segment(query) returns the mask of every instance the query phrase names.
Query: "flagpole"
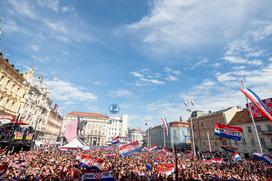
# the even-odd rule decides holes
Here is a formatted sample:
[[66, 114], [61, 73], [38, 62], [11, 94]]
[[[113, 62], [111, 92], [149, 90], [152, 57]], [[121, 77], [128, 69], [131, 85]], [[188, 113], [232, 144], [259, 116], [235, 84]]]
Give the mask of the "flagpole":
[[164, 149], [165, 147], [165, 127], [163, 130], [164, 135], [163, 133], [164, 139]]
[[[245, 96], [246, 97], [246, 101], [249, 108], [250, 115], [254, 128], [254, 129], [256, 133], [257, 140], [259, 145], [259, 148], [261, 152], [262, 155], [263, 153], [263, 152], [261, 144], [259, 137], [258, 131], [253, 117], [252, 110], [249, 104], [248, 98]], [[245, 84], [242, 78], [242, 81], [241, 81], [243, 89], [246, 89]]]
[[205, 132], [207, 133], [208, 142], [209, 146], [209, 151], [211, 152], [212, 151], [211, 146], [210, 137], [209, 136], [209, 132]]

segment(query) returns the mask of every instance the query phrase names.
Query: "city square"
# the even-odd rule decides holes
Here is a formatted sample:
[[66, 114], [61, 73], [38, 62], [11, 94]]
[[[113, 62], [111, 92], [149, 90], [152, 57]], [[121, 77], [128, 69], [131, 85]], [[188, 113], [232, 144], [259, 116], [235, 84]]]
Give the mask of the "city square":
[[272, 56], [271, 52], [272, 34], [272, 2], [268, 0], [231, 1], [215, 0], [202, 1], [182, 0], [81, 1], [45, 0], [32, 1], [4, 0], [0, 2], [1, 11], [0, 16], [0, 180], [39, 180], [126, 181], [218, 180], [223, 181], [250, 180], [259, 181], [270, 181], [272, 177], [272, 92]]

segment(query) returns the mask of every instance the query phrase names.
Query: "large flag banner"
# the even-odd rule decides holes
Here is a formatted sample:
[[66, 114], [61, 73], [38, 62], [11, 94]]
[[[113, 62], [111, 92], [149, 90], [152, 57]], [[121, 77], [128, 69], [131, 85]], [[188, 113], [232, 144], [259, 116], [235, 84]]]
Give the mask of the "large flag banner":
[[103, 181], [116, 181], [116, 179], [111, 175], [109, 171], [103, 171], [99, 172], [101, 171], [86, 170], [84, 174], [82, 176], [81, 180], [84, 181], [98, 181], [96, 180]]
[[255, 106], [262, 112], [265, 117], [272, 122], [272, 117], [269, 112], [266, 106], [258, 96], [250, 89], [240, 89], [243, 94], [249, 99], [250, 99]]
[[135, 141], [121, 146], [119, 147], [120, 151], [119, 152], [122, 157], [128, 156], [141, 151], [141, 148], [138, 141]]
[[239, 140], [240, 142], [241, 138], [241, 134], [243, 131], [241, 127], [237, 127], [224, 125], [222, 124], [216, 123], [215, 126], [215, 135], [226, 138], [235, 140]]
[[67, 126], [64, 132], [64, 136], [67, 140], [69, 142], [74, 139], [77, 135], [77, 132], [78, 124], [80, 120], [79, 116], [78, 119], [73, 121], [69, 124]]
[[256, 159], [260, 160], [268, 164], [272, 165], [272, 158], [271, 158], [267, 155], [266, 155], [259, 153], [253, 153], [253, 157]]
[[168, 135], [168, 125], [166, 119], [167, 118], [161, 118], [162, 124], [163, 122], [164, 130], [167, 137]]

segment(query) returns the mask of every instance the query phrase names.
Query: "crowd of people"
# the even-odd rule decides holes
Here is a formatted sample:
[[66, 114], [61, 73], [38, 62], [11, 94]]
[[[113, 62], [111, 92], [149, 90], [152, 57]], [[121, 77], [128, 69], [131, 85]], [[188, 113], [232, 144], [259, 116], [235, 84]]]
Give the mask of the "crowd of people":
[[[144, 151], [125, 157], [121, 157], [119, 153], [118, 147], [109, 147], [105, 148], [97, 148], [89, 150], [76, 150], [62, 151], [56, 148], [43, 148], [27, 151], [21, 151], [17, 153], [11, 153], [6, 150], [2, 150], [0, 168], [7, 167], [2, 174], [2, 180], [81, 180], [81, 175], [95, 163], [96, 160], [99, 159], [99, 169], [104, 170], [109, 170], [116, 180], [123, 181], [132, 180], [130, 181], [167, 180], [175, 180], [174, 170], [175, 162], [173, 153], [164, 150]], [[255, 160], [242, 160], [234, 163], [231, 159], [220, 163], [210, 163], [204, 162], [206, 158], [211, 158], [215, 154], [203, 155], [196, 157], [189, 153], [178, 153], [178, 168], [179, 180], [242, 180], [267, 181], [272, 178], [272, 166], [263, 162]], [[82, 166], [83, 159], [85, 164]]]

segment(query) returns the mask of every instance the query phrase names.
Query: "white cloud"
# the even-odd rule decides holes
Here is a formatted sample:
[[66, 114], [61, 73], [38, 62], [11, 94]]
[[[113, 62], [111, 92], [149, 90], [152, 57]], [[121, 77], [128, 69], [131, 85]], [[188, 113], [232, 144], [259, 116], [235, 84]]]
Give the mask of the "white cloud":
[[144, 77], [144, 75], [138, 72], [131, 72], [131, 74], [135, 77], [140, 78]]
[[93, 101], [97, 100], [97, 96], [94, 94], [90, 92], [83, 91], [77, 86], [70, 82], [56, 78], [51, 79], [53, 80], [46, 80], [45, 82], [50, 90], [50, 91], [52, 95], [56, 100], [66, 102], [69, 104], [72, 102], [81, 101]]
[[188, 49], [194, 48], [196, 50], [204, 46], [224, 42], [231, 40], [238, 35], [241, 29], [251, 21], [256, 12], [259, 12], [271, 14], [268, 7], [269, 3], [261, 3], [256, 0], [252, 0], [248, 1], [242, 0], [227, 1], [223, 0], [213, 0], [209, 1], [191, 0], [186, 1], [176, 0], [154, 0], [150, 12], [139, 21], [126, 26], [130, 32], [137, 34], [145, 50], [158, 54], [178, 52], [184, 52]]
[[59, 1], [57, 0], [39, 0], [37, 1], [40, 6], [45, 7], [46, 7], [57, 13], [60, 11], [58, 11], [59, 9]]
[[38, 18], [37, 17], [33, 9], [34, 9], [29, 3], [28, 1], [20, 1], [12, 0], [8, 0], [9, 3], [16, 12], [21, 15], [32, 19]]
[[205, 58], [203, 59], [202, 59], [197, 62], [192, 66], [191, 65], [191, 69], [194, 69], [200, 66], [202, 66], [207, 65], [208, 61], [208, 60], [209, 59]]
[[177, 81], [179, 79], [175, 76], [171, 75], [167, 75], [165, 78], [165, 80], [170, 81]]
[[257, 27], [260, 27], [256, 30], [252, 31], [248, 33], [250, 35], [248, 36], [253, 36], [253, 37], [255, 41], [259, 41], [265, 39], [267, 37], [272, 35], [272, 22], [270, 21], [257, 21], [256, 24]]
[[131, 97], [133, 95], [131, 91], [123, 89], [118, 89], [120, 90], [111, 91], [110, 96], [113, 97]]
[[34, 44], [32, 46], [31, 44], [29, 48], [33, 51], [36, 52], [40, 50], [40, 47], [38, 45]]
[[262, 60], [259, 60], [255, 59], [247, 62], [249, 64], [258, 66], [263, 64]]
[[61, 33], [67, 33], [68, 31], [68, 29], [64, 23], [60, 21], [55, 21], [48, 19], [44, 19], [45, 24], [51, 29], [56, 32]]
[[229, 81], [236, 80], [236, 77], [232, 75], [230, 74], [232, 73], [216, 73], [216, 79], [220, 82]]
[[247, 59], [241, 58], [243, 57], [233, 56], [224, 56], [223, 59], [231, 63], [242, 64], [247, 62]]
[[61, 12], [64, 13], [68, 13], [69, 12], [70, 13], [74, 11], [74, 10], [73, 6], [64, 6], [61, 8]]
[[4, 21], [3, 26], [3, 32], [6, 33], [16, 32], [20, 31], [20, 29], [17, 24], [16, 22], [11, 20], [12, 21]]

